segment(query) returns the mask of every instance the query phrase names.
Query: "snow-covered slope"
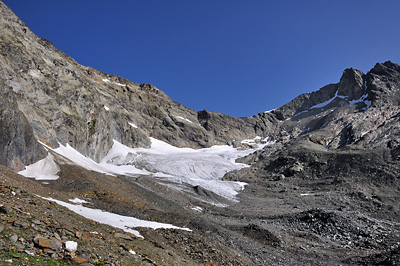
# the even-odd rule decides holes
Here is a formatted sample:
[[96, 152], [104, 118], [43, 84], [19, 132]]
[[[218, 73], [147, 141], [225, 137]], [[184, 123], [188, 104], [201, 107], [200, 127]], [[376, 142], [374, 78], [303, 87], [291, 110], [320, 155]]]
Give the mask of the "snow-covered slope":
[[150, 221], [142, 220], [132, 217], [119, 215], [101, 210], [97, 209], [94, 209], [82, 206], [80, 203], [76, 204], [72, 204], [51, 198], [47, 198], [43, 197], [45, 199], [56, 203], [67, 208], [80, 215], [84, 217], [103, 224], [107, 224], [114, 227], [119, 228], [138, 237], [143, 238], [143, 236], [136, 230], [131, 228], [143, 227], [155, 229], [161, 229], [159, 228], [170, 229], [177, 229], [189, 231], [191, 230], [187, 228], [183, 228], [168, 224]]

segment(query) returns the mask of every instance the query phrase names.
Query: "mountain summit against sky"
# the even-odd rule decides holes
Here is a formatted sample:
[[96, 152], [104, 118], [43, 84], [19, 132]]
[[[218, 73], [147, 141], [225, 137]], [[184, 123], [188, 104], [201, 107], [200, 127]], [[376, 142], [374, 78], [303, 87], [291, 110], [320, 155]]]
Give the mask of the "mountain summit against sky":
[[397, 14], [400, 9], [400, 2], [393, 0], [384, 0], [384, 3], [371, 1], [364, 3], [359, 0], [349, 2], [345, 0], [329, 1], [259, 1], [255, 3], [223, 0], [214, 2], [176, 0], [172, 2], [115, 0], [112, 4], [93, 0], [75, 2], [14, 0], [3, 0], [19, 18], [24, 21], [35, 34], [52, 42], [55, 46], [73, 58], [79, 63], [109, 73], [113, 73], [137, 83], [150, 83], [163, 90], [170, 98], [195, 110], [211, 110], [237, 117], [249, 116], [284, 105], [300, 94], [315, 90], [329, 83], [338, 81], [344, 69], [351, 66], [366, 73], [377, 62], [391, 61], [399, 63], [400, 35], [392, 34], [400, 25], [400, 18]]
[[[249, 117], [237, 118], [211, 111], [195, 111], [171, 99], [161, 90], [149, 84], [140, 84], [81, 65], [47, 41], [35, 35], [7, 6], [0, 1], [0, 151], [1, 177], [11, 185], [0, 191], [12, 190], [2, 203], [25, 205], [15, 194], [13, 186], [32, 196], [38, 195], [72, 210], [79, 208], [86, 215], [96, 209], [108, 211], [100, 216], [113, 217], [117, 213], [120, 221], [138, 217], [142, 223], [117, 227], [144, 240], [138, 244], [143, 254], [150, 245], [157, 256], [148, 260], [157, 265], [165, 264], [162, 250], [168, 250], [177, 265], [260, 265], [283, 264], [318, 265], [400, 263], [399, 250], [400, 228], [399, 182], [400, 164], [400, 66], [392, 62], [378, 63], [367, 73], [351, 68], [345, 69], [339, 81], [298, 97], [279, 108]], [[63, 246], [49, 253], [54, 258], [71, 260], [76, 253], [68, 253], [65, 241], [69, 238], [78, 241], [80, 246], [93, 249], [91, 256], [97, 259], [101, 257], [90, 243], [75, 234], [64, 233], [63, 238], [51, 227], [42, 229], [46, 238], [65, 242]], [[124, 243], [120, 252], [113, 250], [108, 262], [123, 265], [123, 260], [140, 265], [146, 261], [146, 256], [132, 256]], [[43, 254], [44, 248], [33, 234], [37, 227], [28, 225], [23, 240], [31, 239], [29, 255]], [[11, 235], [5, 235], [5, 240], [0, 242], [2, 249], [12, 245], [8, 238], [23, 243]], [[84, 216], [101, 224], [106, 223], [97, 216]], [[10, 223], [4, 225], [8, 231], [17, 229]], [[4, 215], [15, 215], [4, 208]], [[55, 217], [59, 215], [57, 208], [52, 208]], [[158, 221], [155, 225], [143, 220]], [[108, 233], [107, 226], [100, 229]], [[78, 205], [68, 204], [68, 199]]]

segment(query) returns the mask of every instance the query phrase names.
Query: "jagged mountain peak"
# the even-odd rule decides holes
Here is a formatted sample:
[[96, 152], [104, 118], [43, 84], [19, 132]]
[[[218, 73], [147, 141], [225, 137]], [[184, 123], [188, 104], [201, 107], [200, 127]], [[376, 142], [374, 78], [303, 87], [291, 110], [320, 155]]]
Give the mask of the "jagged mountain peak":
[[344, 71], [342, 76], [338, 84], [338, 95], [345, 96], [347, 96], [349, 101], [355, 100], [360, 98], [365, 94], [365, 90], [364, 81], [365, 75], [362, 71], [351, 68], [349, 68]]
[[398, 72], [396, 73], [400, 72], [400, 67], [399, 65], [388, 60], [389, 61], [387, 61], [383, 63], [378, 63], [372, 68], [370, 72], [375, 74], [384, 75], [389, 73]]

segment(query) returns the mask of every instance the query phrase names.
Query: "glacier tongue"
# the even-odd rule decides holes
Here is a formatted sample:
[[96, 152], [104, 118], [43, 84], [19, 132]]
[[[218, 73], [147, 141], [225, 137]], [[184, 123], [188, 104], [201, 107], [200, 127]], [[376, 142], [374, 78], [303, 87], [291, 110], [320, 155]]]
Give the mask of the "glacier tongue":
[[185, 183], [194, 186], [200, 186], [215, 193], [220, 196], [233, 200], [239, 191], [243, 189], [246, 183], [229, 181], [222, 181], [221, 179], [227, 172], [249, 166], [244, 164], [236, 163], [236, 159], [247, 155], [271, 143], [260, 144], [257, 149], [239, 150], [231, 146], [223, 145], [219, 145], [202, 149], [178, 148], [156, 139], [151, 138], [152, 145], [150, 149], [140, 148], [130, 148], [114, 140], [113, 146], [100, 164], [104, 167], [108, 168], [112, 168], [116, 171], [124, 171], [129, 166], [136, 169], [136, 171], [143, 171], [148, 173], [142, 173], [176, 183]]

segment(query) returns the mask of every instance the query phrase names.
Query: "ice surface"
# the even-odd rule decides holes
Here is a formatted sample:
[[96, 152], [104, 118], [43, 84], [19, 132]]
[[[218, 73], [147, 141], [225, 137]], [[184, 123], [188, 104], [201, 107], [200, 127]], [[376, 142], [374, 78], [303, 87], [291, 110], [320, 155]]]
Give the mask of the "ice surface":
[[191, 231], [190, 229], [186, 228], [179, 227], [169, 224], [155, 222], [137, 219], [137, 218], [125, 216], [107, 212], [97, 209], [88, 208], [81, 205], [70, 204], [68, 203], [51, 198], [41, 197], [47, 200], [55, 202], [60, 205], [65, 207], [74, 212], [86, 218], [100, 223], [109, 225], [114, 227], [119, 228], [127, 232], [134, 234], [135, 236], [143, 238], [137, 230], [133, 230], [132, 228], [143, 227], [155, 229], [161, 229], [159, 228], [168, 229], [178, 229], [182, 230]]
[[[69, 159], [78, 165], [90, 170], [112, 175], [125, 175], [135, 177], [141, 175], [145, 175], [180, 184], [184, 183], [193, 186], [200, 186], [230, 200], [236, 201], [236, 196], [238, 192], [244, 189], [246, 183], [242, 182], [228, 181], [222, 181], [221, 179], [227, 172], [249, 166], [247, 165], [235, 162], [237, 158], [243, 157], [272, 143], [265, 140], [261, 142], [261, 136], [251, 140], [244, 140], [243, 143], [253, 144], [257, 144], [257, 148], [241, 150], [225, 145], [218, 145], [208, 148], [201, 149], [179, 148], [151, 137], [151, 148], [131, 148], [124, 145], [115, 140], [112, 147], [99, 164], [91, 159], [84, 156], [69, 145], [64, 146], [61, 143], [59, 148], [53, 149], [46, 146], [49, 149]], [[52, 165], [53, 160], [49, 157], [47, 164], [36, 165], [32, 165], [33, 169], [41, 169], [32, 171], [43, 174], [48, 172], [55, 174]], [[51, 169], [45, 169], [48, 164]]]
[[60, 170], [59, 166], [54, 162], [54, 157], [49, 153], [47, 157], [31, 165], [25, 167], [25, 170], [20, 171], [19, 174], [23, 175], [23, 176], [31, 178], [35, 178], [37, 180], [56, 180], [60, 177], [57, 174]]
[[101, 173], [112, 174], [112, 171], [109, 170], [103, 167], [91, 159], [83, 155], [77, 151], [68, 144], [65, 146], [59, 143], [60, 147], [59, 148], [53, 149], [47, 146], [46, 147], [63, 156], [69, 159], [79, 165], [89, 170], [96, 171]]
[[[126, 167], [131, 167], [132, 171], [135, 167], [138, 174], [147, 174], [180, 184], [185, 183], [194, 186], [200, 186], [228, 199], [234, 200], [239, 190], [243, 190], [246, 184], [242, 182], [222, 181], [221, 178], [229, 171], [240, 169], [249, 165], [234, 162], [237, 158], [245, 156], [255, 151], [257, 149], [241, 150], [225, 145], [217, 145], [212, 147], [197, 150], [189, 148], [178, 148], [157, 139], [151, 138], [152, 145], [150, 149], [140, 148], [130, 148], [114, 140], [114, 144], [112, 148], [100, 164], [106, 168], [121, 172], [130, 172]], [[261, 137], [251, 140], [247, 140], [248, 143], [260, 141]], [[263, 144], [259, 144], [259, 149], [271, 143], [267, 142]]]

